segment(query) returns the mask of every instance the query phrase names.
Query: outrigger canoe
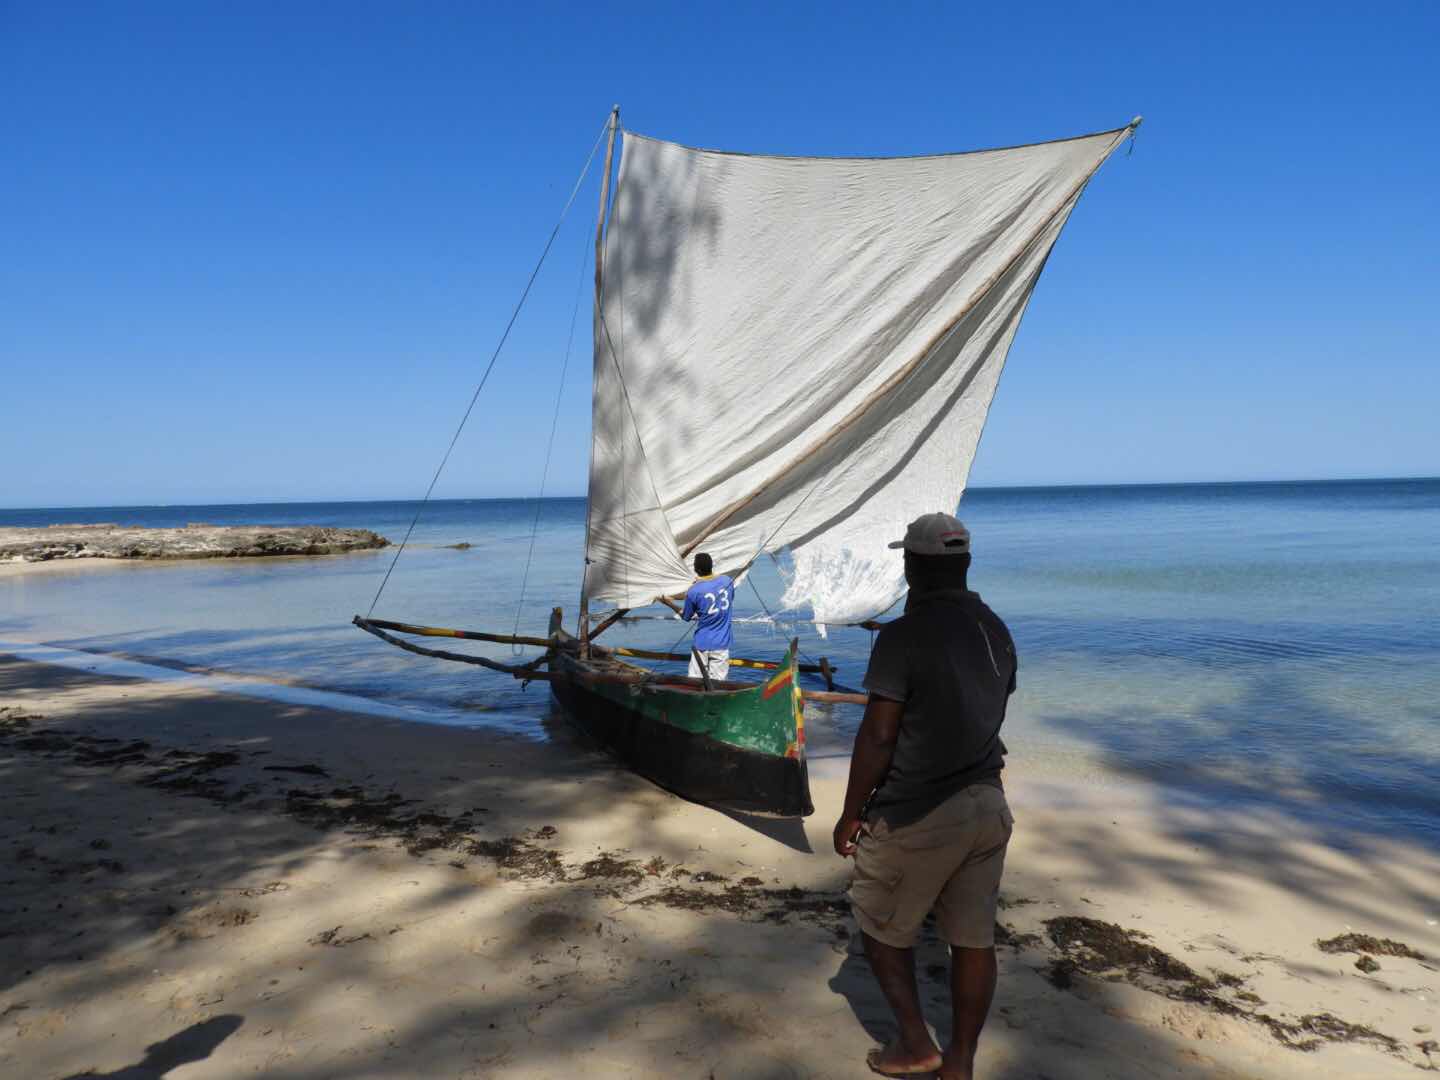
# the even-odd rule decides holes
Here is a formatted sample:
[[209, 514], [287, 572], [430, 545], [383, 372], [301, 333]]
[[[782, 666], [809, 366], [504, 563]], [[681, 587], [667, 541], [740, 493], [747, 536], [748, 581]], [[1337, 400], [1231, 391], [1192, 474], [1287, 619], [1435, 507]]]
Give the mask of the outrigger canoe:
[[[548, 639], [424, 626], [355, 616], [355, 626], [412, 653], [485, 667], [525, 681], [549, 681], [554, 697], [573, 722], [627, 767], [679, 796], [720, 809], [780, 816], [804, 816], [813, 812], [806, 765], [803, 705], [806, 697], [827, 702], [861, 702], [865, 698], [852, 692], [802, 690], [798, 673], [816, 669], [798, 662], [798, 641], [792, 640], [782, 661], [739, 660], [737, 664], [766, 672], [764, 682], [719, 681], [668, 674], [627, 662], [624, 655], [675, 661], [685, 657], [591, 644], [587, 658], [579, 640], [563, 630], [559, 608], [553, 611]], [[543, 646], [545, 653], [529, 663], [514, 665], [480, 656], [425, 648], [394, 634]]]
[[[736, 579], [765, 555], [794, 558], [783, 604], [823, 625], [873, 628], [904, 592], [903, 568], [889, 541], [913, 517], [958, 505], [1008, 350], [1054, 244], [1092, 177], [1142, 122], [1077, 137], [978, 152], [897, 158], [781, 157], [705, 150], [625, 131], [614, 200], [609, 191], [620, 117], [616, 106], [560, 216], [571, 206], [604, 137], [606, 141], [596, 219], [590, 465], [578, 614], [574, 637], [560, 628], [557, 608], [546, 638], [412, 626], [356, 616], [356, 625], [415, 653], [472, 663], [525, 680], [545, 680], [572, 719], [634, 771], [687, 798], [729, 810], [810, 814], [802, 701], [866, 702], [860, 692], [837, 693], [828, 663], [798, 665], [794, 641], [780, 663], [750, 660], [736, 666], [764, 671], [759, 682], [713, 682], [640, 667], [629, 660], [686, 661], [688, 656], [600, 645], [596, 639], [635, 610], [660, 603], [674, 610], [692, 584], [697, 554]], [[370, 606], [373, 611], [473, 408], [560, 227], [558, 222]], [[531, 645], [544, 653], [522, 664], [422, 648], [387, 632]], [[823, 674], [827, 691], [801, 690], [798, 674]], [[614, 609], [592, 620], [591, 604]]]

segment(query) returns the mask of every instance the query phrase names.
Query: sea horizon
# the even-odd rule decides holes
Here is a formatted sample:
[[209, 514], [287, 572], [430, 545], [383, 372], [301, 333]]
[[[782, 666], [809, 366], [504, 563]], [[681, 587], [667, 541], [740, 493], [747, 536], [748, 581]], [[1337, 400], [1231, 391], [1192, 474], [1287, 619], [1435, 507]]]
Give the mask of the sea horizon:
[[[81, 503], [69, 504], [0, 505], [0, 514], [11, 512], [103, 510], [110, 509], [161, 509], [257, 506], [398, 504], [500, 502], [520, 502], [585, 500], [586, 492], [572, 494], [448, 496], [441, 498], [367, 496], [154, 502]], [[1440, 482], [1438, 473], [1388, 476], [1242, 479], [1201, 479], [1150, 481], [1064, 482], [1013, 484], [979, 484], [967, 486], [965, 493], [1039, 492], [1073, 490], [1112, 490], [1226, 487], [1279, 487], [1299, 485], [1325, 485], [1411, 483]]]

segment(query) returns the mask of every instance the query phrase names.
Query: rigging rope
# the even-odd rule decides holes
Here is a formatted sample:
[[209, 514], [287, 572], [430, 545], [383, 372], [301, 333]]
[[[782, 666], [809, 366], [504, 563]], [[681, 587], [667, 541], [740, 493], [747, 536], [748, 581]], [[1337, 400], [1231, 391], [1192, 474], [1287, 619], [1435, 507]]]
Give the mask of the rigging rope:
[[[747, 575], [746, 580], [751, 587], [767, 618], [771, 621], [772, 625], [778, 626], [782, 625], [769, 609], [754, 582], [753, 576]], [[788, 629], [793, 632], [797, 642], [797, 656], [806, 662], [817, 663], [798, 648], [798, 628], [796, 623], [792, 622]]]
[[681, 642], [691, 635], [698, 627], [690, 624], [687, 620], [686, 628], [681, 635], [667, 651], [673, 653], [677, 650]]
[[[822, 472], [802, 497], [779, 524], [762, 541], [753, 555], [740, 569], [739, 573], [747, 573], [761, 554], [765, 553], [774, 539], [787, 525], [825, 481], [829, 480], [836, 483], [844, 478], [859, 460], [858, 456], [851, 456], [842, 469], [837, 479]], [[925, 360], [910, 368], [891, 391], [897, 395], [903, 391], [922, 368], [928, 366]], [[898, 603], [898, 598], [882, 611], [861, 622], [871, 621]], [[862, 623], [851, 622], [826, 625], [858, 626]], [[933, 358], [940, 343], [936, 344], [926, 359]]]
[[421, 516], [490, 375], [561, 227], [580, 189], [609, 126], [608, 118], [596, 141], [532, 272], [500, 339], [420, 504], [384, 576], [367, 613], [372, 614]]
[[[596, 311], [599, 325], [604, 337], [605, 349], [615, 370], [625, 410], [629, 418], [640, 460], [658, 504], [645, 510], [658, 509], [667, 529], [673, 534], [663, 503], [659, 496], [640, 431], [638, 416], [629, 392], [623, 369], [624, 341], [624, 284], [623, 261], [621, 257], [618, 267], [621, 324], [619, 330], [620, 344], [618, 350], [605, 313], [605, 299], [608, 295], [608, 274], [603, 274]], [[628, 600], [629, 591], [628, 527], [632, 512], [629, 500], [629, 470], [625, 463], [626, 443], [622, 435], [620, 442], [621, 464], [621, 526], [622, 530], [621, 563], [622, 584]], [[588, 587], [593, 500], [587, 500], [587, 522], [582, 599]], [[619, 223], [621, 185], [617, 184], [611, 216], [611, 231]], [[603, 252], [605, 266], [609, 266], [609, 240], [612, 232], [607, 230]], [[623, 232], [618, 235], [617, 246], [623, 239]], [[593, 432], [591, 467], [593, 477]]]
[[[885, 390], [892, 400], [898, 400], [907, 386], [920, 370], [928, 366], [940, 348], [970, 315], [973, 302], [949, 327], [943, 336], [935, 342], [911, 364], [897, 383]], [[744, 574], [768, 547], [773, 540], [827, 479], [832, 479], [822, 472], [811, 487], [780, 523], [761, 543], [754, 554], [743, 566], [739, 572]], [[1140, 118], [1138, 117], [1119, 134], [1119, 138], [1111, 146], [1111, 150], [1107, 150], [1106, 157], [1123, 140], [1128, 138], [1130, 142], [1129, 152], [1133, 154]], [[1077, 198], [1099, 167], [1098, 163], [1072, 193], [1072, 198]], [[1042, 229], [1033, 234], [1019, 254], [1023, 254], [1031, 248], [1041, 236]], [[852, 455], [840, 475], [841, 480], [859, 459]], [[1040, 270], [1036, 271], [1032, 284], [1037, 281], [1048, 259], [1048, 254], [1041, 262]], [[1005, 269], [1005, 274], [1015, 265], [1020, 256], [1017, 254]], [[1048, 225], [1061, 210], [1056, 209], [1044, 223]], [[856, 626], [862, 624], [852, 622], [833, 625]], [[898, 596], [896, 601], [892, 601], [884, 610], [888, 611], [898, 600]], [[831, 436], [843, 429], [842, 424], [842, 428], [832, 429]], [[767, 489], [763, 486], [754, 493], [759, 494]], [[1062, 204], [1061, 209], [1072, 200], [1068, 199]], [[874, 616], [861, 622], [873, 621]], [[993, 285], [993, 281], [991, 285], [986, 287], [988, 291]], [[703, 535], [702, 540], [709, 537]], [[1101, 163], [1105, 160], [1102, 156]]]
[[[631, 399], [611, 333], [602, 307], [599, 314], [599, 322], [605, 338], [608, 352], [615, 367], [624, 402], [635, 433], [635, 441], [640, 453], [640, 460], [651, 480], [651, 488], [655, 489], [653, 476], [643, 442], [640, 438], [638, 418]], [[624, 468], [622, 456], [622, 499], [623, 511], [621, 518], [628, 537], [628, 520], [632, 515], [628, 501], [628, 470]], [[657, 506], [668, 529], [670, 525], [663, 504], [657, 502]], [[624, 568], [624, 583], [628, 595], [628, 562]], [[589, 566], [589, 537], [587, 532], [586, 566]], [[622, 439], [621, 450], [623, 456], [625, 446]]]
[[[518, 635], [529, 572], [532, 566], [533, 554], [546, 484], [553, 451], [566, 376], [573, 349], [575, 329], [578, 318], [578, 310], [585, 279], [589, 240], [587, 236], [581, 251], [580, 272], [564, 358], [557, 391], [551, 429], [536, 503], [536, 507], [522, 580], [513, 633]], [[519, 652], [519, 646], [513, 646], [512, 653]]]
[[[778, 620], [768, 607], [762, 595], [755, 584], [753, 577], [747, 576], [745, 580], [751, 587], [761, 608], [772, 627], [778, 626], [791, 632], [798, 638], [798, 631], [794, 622], [787, 627]], [[681, 642], [698, 628], [698, 622], [692, 624], [687, 622], [686, 628], [667, 651], [673, 653], [677, 650]], [[801, 659], [811, 663], [816, 663], [802, 651], [797, 650], [797, 654]], [[663, 621], [669, 621], [669, 617], [663, 617]], [[672, 617], [678, 618], [678, 614]]]

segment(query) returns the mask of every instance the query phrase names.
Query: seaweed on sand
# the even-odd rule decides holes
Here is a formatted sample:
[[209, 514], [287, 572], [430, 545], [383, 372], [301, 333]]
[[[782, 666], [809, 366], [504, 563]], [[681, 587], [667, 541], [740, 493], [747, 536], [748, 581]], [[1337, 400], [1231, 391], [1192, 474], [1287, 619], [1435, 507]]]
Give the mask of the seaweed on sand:
[[1099, 920], [1077, 916], [1064, 916], [1045, 921], [1047, 933], [1060, 952], [1045, 974], [1058, 989], [1072, 988], [1076, 973], [1108, 977], [1117, 975], [1132, 984], [1173, 999], [1203, 1006], [1220, 1014], [1253, 1021], [1264, 1026], [1283, 1045], [1301, 1051], [1312, 1051], [1327, 1042], [1366, 1042], [1394, 1054], [1403, 1048], [1398, 1041], [1366, 1025], [1352, 1024], [1328, 1013], [1304, 1015], [1293, 1021], [1277, 1018], [1221, 996], [1222, 987], [1235, 992], [1234, 998], [1247, 1004], [1260, 1003], [1256, 996], [1242, 990], [1244, 979], [1223, 972], [1212, 980], [1147, 941], [1147, 935]]
[[1426, 955], [1403, 943], [1391, 939], [1374, 937], [1370, 935], [1357, 933], [1345, 933], [1329, 939], [1324, 939], [1316, 941], [1316, 947], [1328, 954], [1351, 953], [1400, 957], [1413, 959], [1423, 962], [1427, 960]]
[[1144, 940], [1147, 935], [1096, 919], [1079, 916], [1063, 916], [1046, 920], [1044, 924], [1051, 939], [1060, 950], [1072, 959], [1078, 969], [1089, 974], [1099, 974], [1117, 969], [1123, 970], [1132, 980], [1143, 972], [1165, 980], [1184, 983], [1207, 990], [1215, 989], [1215, 981], [1197, 973], [1187, 965]]

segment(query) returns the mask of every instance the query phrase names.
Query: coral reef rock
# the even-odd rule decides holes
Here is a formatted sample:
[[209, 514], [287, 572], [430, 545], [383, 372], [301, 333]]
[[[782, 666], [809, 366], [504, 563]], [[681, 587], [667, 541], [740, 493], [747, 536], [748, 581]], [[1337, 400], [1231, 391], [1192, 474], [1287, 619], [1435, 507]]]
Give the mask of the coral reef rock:
[[217, 526], [193, 523], [182, 528], [153, 528], [108, 524], [58, 525], [42, 528], [0, 528], [0, 561], [25, 562], [85, 558], [130, 559], [180, 559], [328, 555], [388, 547], [389, 540], [370, 530], [306, 526]]

